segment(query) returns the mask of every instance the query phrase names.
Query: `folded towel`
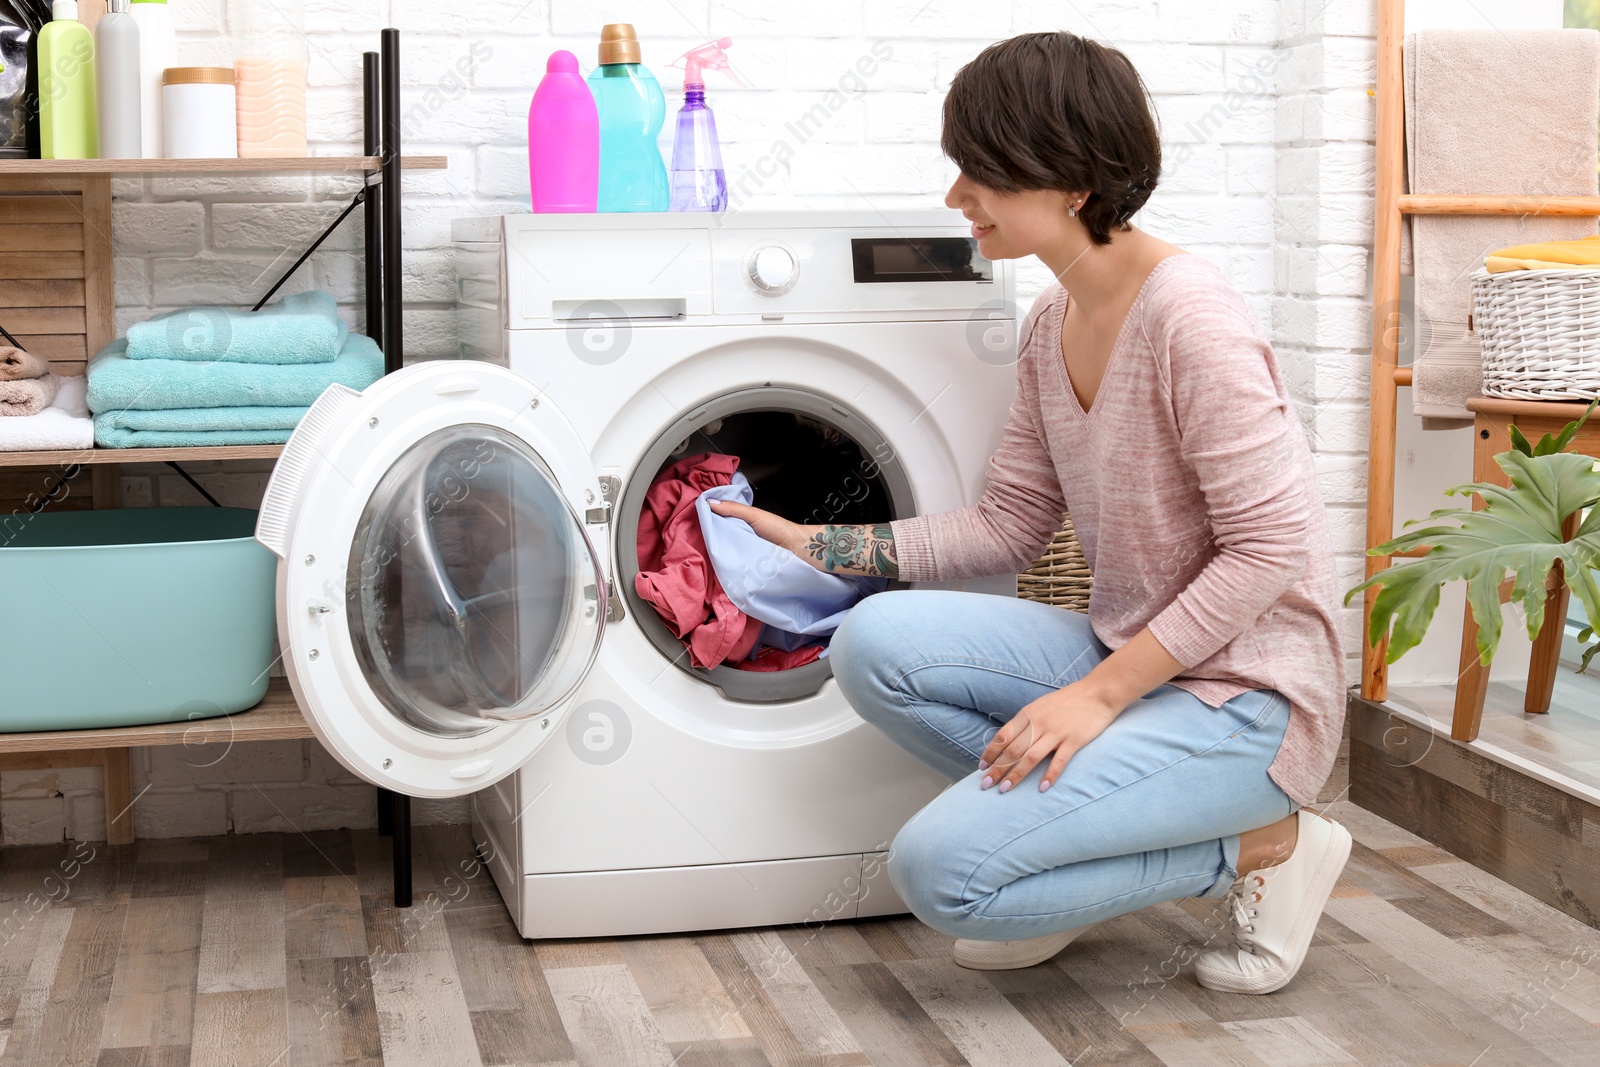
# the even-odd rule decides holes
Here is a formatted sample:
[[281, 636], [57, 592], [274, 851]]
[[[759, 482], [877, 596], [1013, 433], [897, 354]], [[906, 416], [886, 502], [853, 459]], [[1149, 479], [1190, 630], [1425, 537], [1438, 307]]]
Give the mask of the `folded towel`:
[[1490, 253], [1485, 260], [1485, 267], [1490, 274], [1518, 270], [1555, 269], [1592, 269], [1600, 267], [1600, 234], [1578, 240], [1547, 242], [1512, 246]]
[[[1407, 36], [1405, 46], [1408, 191], [1424, 195], [1501, 195], [1510, 196], [1595, 195], [1597, 191], [1597, 98], [1600, 94], [1600, 35], [1592, 30], [1434, 30]], [[1464, 405], [1476, 376], [1464, 366], [1479, 342], [1468, 330], [1472, 275], [1489, 251], [1520, 241], [1557, 241], [1595, 234], [1593, 218], [1416, 216], [1411, 220], [1417, 304], [1436, 341], [1416, 357], [1413, 393], [1414, 412], [1428, 418], [1471, 419]], [[1493, 86], [1515, 86], [1516, 106], [1508, 106]]]
[[129, 327], [127, 357], [132, 358], [209, 362], [220, 361], [257, 364], [331, 363], [339, 354], [348, 333], [348, 325], [339, 317], [333, 296], [323, 291], [297, 293], [255, 312], [209, 307], [184, 308]]
[[304, 407], [230, 407], [224, 408], [173, 409], [153, 411], [128, 410], [97, 415], [94, 419], [94, 438], [99, 447], [112, 448], [167, 447], [196, 447], [216, 445], [278, 444], [285, 443], [308, 409]]
[[0, 451], [44, 451], [88, 449], [93, 446], [93, 425], [85, 402], [86, 382], [82, 376], [61, 376], [54, 402], [37, 415], [0, 419]]
[[0, 381], [39, 378], [48, 372], [48, 362], [42, 358], [10, 345], [0, 345]]
[[260, 406], [307, 407], [331, 384], [338, 383], [359, 391], [376, 382], [384, 373], [384, 356], [370, 337], [350, 333], [339, 358], [329, 363], [273, 366], [226, 362], [207, 364], [170, 360], [130, 360], [125, 353], [126, 342], [119, 340], [106, 347], [89, 365], [89, 406], [96, 414], [118, 411]]
[[8, 381], [0, 381], [0, 416], [25, 417], [37, 415], [50, 406], [58, 392], [60, 378], [52, 374], [46, 374], [39, 378]]

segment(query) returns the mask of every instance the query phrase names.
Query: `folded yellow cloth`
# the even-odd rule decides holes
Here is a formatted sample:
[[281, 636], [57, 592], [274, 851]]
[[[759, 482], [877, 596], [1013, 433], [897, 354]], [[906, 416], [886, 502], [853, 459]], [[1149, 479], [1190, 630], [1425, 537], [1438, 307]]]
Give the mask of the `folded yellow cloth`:
[[1587, 269], [1600, 268], [1600, 234], [1581, 239], [1510, 246], [1489, 254], [1484, 262], [1490, 274], [1514, 270], [1551, 269]]

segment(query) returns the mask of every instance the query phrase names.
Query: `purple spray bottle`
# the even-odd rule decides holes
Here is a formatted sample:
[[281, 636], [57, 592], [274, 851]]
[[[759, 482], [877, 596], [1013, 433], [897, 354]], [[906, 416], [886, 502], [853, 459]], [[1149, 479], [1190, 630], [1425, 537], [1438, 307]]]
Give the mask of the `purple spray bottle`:
[[685, 65], [684, 103], [678, 114], [670, 174], [672, 211], [723, 211], [728, 205], [727, 187], [713, 113], [705, 103], [704, 69], [723, 70], [737, 86], [743, 84], [732, 72], [725, 50], [733, 44], [731, 38], [722, 38], [693, 49], [679, 59]]
[[528, 118], [528, 143], [531, 205], [534, 213], [592, 213], [597, 210], [599, 169], [599, 128], [597, 108], [591, 90], [579, 72], [578, 60], [569, 50], [552, 53], [547, 62], [547, 72], [533, 95]]

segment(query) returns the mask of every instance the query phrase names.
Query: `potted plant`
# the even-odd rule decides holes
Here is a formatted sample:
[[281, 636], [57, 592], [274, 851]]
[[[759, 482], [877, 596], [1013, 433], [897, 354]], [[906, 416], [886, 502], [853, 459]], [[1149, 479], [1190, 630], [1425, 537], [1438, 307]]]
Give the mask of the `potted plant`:
[[[1413, 520], [1404, 534], [1369, 551], [1369, 555], [1386, 555], [1427, 547], [1426, 555], [1397, 562], [1348, 592], [1346, 603], [1370, 587], [1378, 586], [1367, 637], [1374, 644], [1388, 636], [1387, 662], [1394, 662], [1421, 641], [1437, 609], [1443, 584], [1457, 580], [1467, 581], [1467, 599], [1477, 623], [1479, 660], [1487, 666], [1495, 656], [1502, 630], [1500, 589], [1509, 570], [1513, 578], [1511, 600], [1523, 605], [1530, 639], [1537, 637], [1545, 621], [1546, 579], [1555, 563], [1561, 562], [1563, 580], [1581, 601], [1591, 623], [1600, 622], [1600, 584], [1595, 580], [1600, 558], [1600, 476], [1594, 459], [1566, 451], [1599, 399], [1558, 435], [1546, 434], [1535, 446], [1514, 426], [1510, 429], [1513, 449], [1493, 457], [1511, 481], [1510, 488], [1483, 482], [1448, 489], [1450, 495], [1482, 497], [1483, 509], [1454, 508], [1435, 510], [1426, 520]], [[1587, 511], [1572, 537], [1564, 536], [1569, 518]], [[1587, 667], [1599, 644], [1586, 650], [1582, 666]], [[1593, 625], [1579, 639], [1593, 640]]]

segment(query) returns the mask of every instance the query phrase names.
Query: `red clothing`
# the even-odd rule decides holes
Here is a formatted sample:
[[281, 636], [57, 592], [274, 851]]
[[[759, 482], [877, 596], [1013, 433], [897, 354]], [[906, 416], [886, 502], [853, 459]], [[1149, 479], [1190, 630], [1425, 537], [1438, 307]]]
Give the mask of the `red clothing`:
[[766, 646], [751, 660], [763, 623], [739, 610], [726, 595], [709, 560], [694, 502], [705, 489], [729, 484], [740, 462], [737, 457], [706, 452], [681, 460], [658, 474], [647, 492], [638, 527], [637, 548], [639, 572], [635, 578], [635, 592], [652, 605], [671, 630], [688, 648], [692, 665], [707, 669], [722, 663], [741, 669], [767, 671], [788, 669], [816, 660], [822, 646], [809, 646], [789, 652]]

